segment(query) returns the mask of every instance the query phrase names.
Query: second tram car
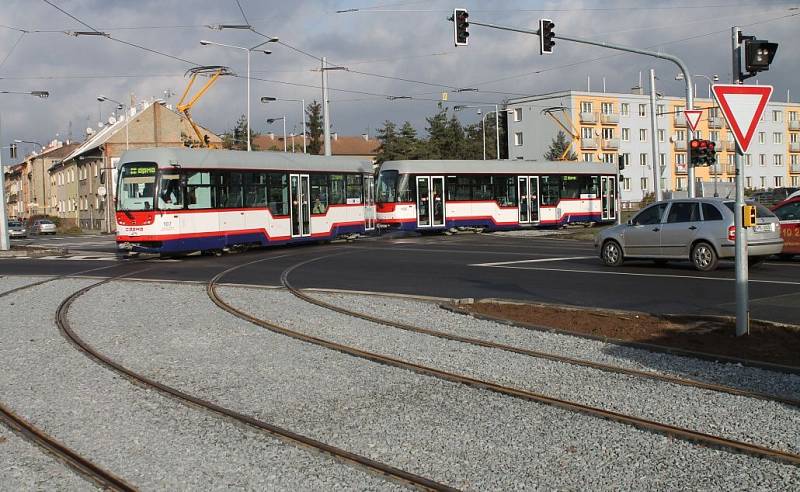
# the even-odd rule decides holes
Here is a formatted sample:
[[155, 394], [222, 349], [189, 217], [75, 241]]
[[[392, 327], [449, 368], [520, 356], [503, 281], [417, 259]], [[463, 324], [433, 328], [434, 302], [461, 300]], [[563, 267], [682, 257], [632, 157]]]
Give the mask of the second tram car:
[[374, 181], [371, 162], [342, 157], [331, 157], [275, 152], [251, 152], [199, 149], [159, 148], [127, 151], [117, 164], [118, 180], [116, 194], [117, 243], [120, 249], [135, 252], [170, 254], [198, 251], [218, 252], [233, 248], [333, 239], [339, 236], [368, 231], [375, 228]]
[[613, 222], [617, 216], [617, 170], [615, 164], [554, 161], [475, 161], [421, 160], [417, 161], [387, 161], [381, 165], [376, 192], [376, 210], [379, 227], [414, 231], [441, 230], [461, 227], [491, 230], [505, 230], [541, 226], [559, 226], [571, 223]]

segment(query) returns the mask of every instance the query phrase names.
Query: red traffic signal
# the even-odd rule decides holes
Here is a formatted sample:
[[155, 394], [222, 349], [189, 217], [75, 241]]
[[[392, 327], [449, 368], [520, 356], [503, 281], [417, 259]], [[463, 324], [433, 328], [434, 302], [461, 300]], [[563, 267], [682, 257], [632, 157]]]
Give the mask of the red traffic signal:
[[468, 19], [469, 15], [466, 9], [454, 9], [454, 14], [452, 19], [454, 24], [454, 42], [455, 46], [467, 46], [469, 34], [468, 30], [469, 24]]

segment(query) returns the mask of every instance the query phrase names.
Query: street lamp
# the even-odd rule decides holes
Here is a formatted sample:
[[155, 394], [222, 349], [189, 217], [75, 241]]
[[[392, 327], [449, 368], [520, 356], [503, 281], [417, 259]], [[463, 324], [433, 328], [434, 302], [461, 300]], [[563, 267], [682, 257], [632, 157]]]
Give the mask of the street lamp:
[[277, 101], [301, 102], [301, 110], [303, 130], [303, 154], [307, 153], [306, 146], [306, 123], [305, 104], [304, 99], [287, 99], [272, 97], [265, 96], [260, 99], [262, 103], [265, 103]]
[[127, 107], [122, 103], [111, 98], [101, 95], [96, 98], [100, 102], [109, 101], [107, 102], [112, 102], [117, 104], [117, 109], [121, 111], [125, 109], [125, 117], [126, 123], [125, 121], [126, 141], [126, 150], [130, 149], [129, 148], [129, 133], [128, 124], [127, 120], [129, 116], [129, 111], [127, 111]]
[[269, 118], [266, 120], [267, 124], [271, 124], [275, 122], [276, 121], [282, 120], [283, 122], [283, 136], [284, 148], [284, 152], [287, 152], [286, 123], [286, 117], [284, 114], [284, 116], [276, 118]]
[[[482, 115], [482, 108], [492, 107], [489, 106], [455, 105], [453, 108], [455, 112], [464, 109], [478, 109], [477, 114], [482, 116], [482, 125], [483, 147], [483, 159], [486, 160], [486, 146], [485, 123], [485, 117], [493, 111], [489, 111]], [[496, 103], [494, 106], [494, 110], [496, 122], [496, 159], [499, 160], [500, 149], [499, 132], [499, 107]]]
[[[694, 77], [698, 77], [705, 78], [708, 82], [708, 98], [711, 99], [711, 86], [714, 82], [718, 82], [720, 79], [718, 75], [714, 74], [710, 77], [706, 75], [698, 74], [693, 74]], [[683, 73], [679, 73], [675, 76], [675, 80], [681, 81], [685, 79]]]
[[[10, 249], [10, 244], [8, 232], [8, 225], [6, 213], [6, 204], [4, 176], [4, 171], [2, 161], [2, 149], [0, 149], [0, 251], [6, 251]], [[34, 91], [8, 91], [2, 90], [0, 94], [18, 94], [35, 96], [43, 99], [49, 97], [49, 92], [40, 90]], [[2, 141], [2, 137], [0, 134], [0, 141]]]
[[[201, 39], [200, 44], [204, 46], [212, 45], [243, 50], [247, 52], [247, 152], [251, 151], [250, 114], [250, 88], [251, 84], [250, 67], [250, 56], [251, 52], [256, 51], [266, 54], [271, 54], [272, 52], [268, 50], [257, 49], [267, 43], [273, 42], [277, 42], [279, 38], [268, 38], [267, 40], [249, 48], [238, 46], [218, 43]], [[228, 28], [245, 29], [241, 26], [236, 27], [232, 26], [221, 25], [220, 29]], [[247, 29], [251, 28], [247, 25]]]

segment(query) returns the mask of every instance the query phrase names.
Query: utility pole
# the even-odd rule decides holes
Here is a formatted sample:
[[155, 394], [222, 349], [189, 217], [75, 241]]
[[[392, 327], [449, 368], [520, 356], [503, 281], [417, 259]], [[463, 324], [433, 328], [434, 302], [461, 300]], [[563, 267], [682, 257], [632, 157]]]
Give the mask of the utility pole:
[[656, 105], [655, 70], [650, 68], [650, 102], [651, 124], [652, 158], [654, 189], [657, 202], [663, 199], [660, 181], [661, 174], [660, 163], [658, 157], [658, 145], [657, 136], [658, 128], [657, 124]]
[[324, 155], [328, 156], [332, 156], [329, 116], [328, 90], [327, 71], [327, 64], [326, 57], [323, 57], [321, 70], [322, 74], [323, 117], [324, 137]]
[[496, 131], [496, 160], [500, 160], [500, 151], [499, 128], [499, 107], [496, 103], [495, 108]]
[[[10, 248], [10, 241], [8, 231], [8, 223], [6, 213], [6, 206], [4, 169], [2, 161], [2, 148], [0, 148], [0, 251], [8, 251]], [[0, 120], [0, 141], [2, 141], [2, 124]]]
[[[736, 292], [736, 336], [741, 336], [749, 333], [749, 316], [748, 267], [747, 236], [743, 227], [744, 187], [743, 152], [741, 147], [737, 141], [735, 147], [735, 194], [736, 200], [734, 209], [735, 223], [735, 260]], [[742, 84], [741, 73], [741, 44], [740, 40], [741, 29], [735, 25], [732, 29], [732, 84]]]

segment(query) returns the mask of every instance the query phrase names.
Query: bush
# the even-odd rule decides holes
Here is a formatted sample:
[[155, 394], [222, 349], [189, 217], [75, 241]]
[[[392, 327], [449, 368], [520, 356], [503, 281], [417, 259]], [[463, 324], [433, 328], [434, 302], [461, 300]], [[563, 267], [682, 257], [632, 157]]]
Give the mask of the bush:
[[640, 203], [640, 208], [643, 208], [655, 202], [656, 200], [656, 195], [653, 191], [644, 195]]

